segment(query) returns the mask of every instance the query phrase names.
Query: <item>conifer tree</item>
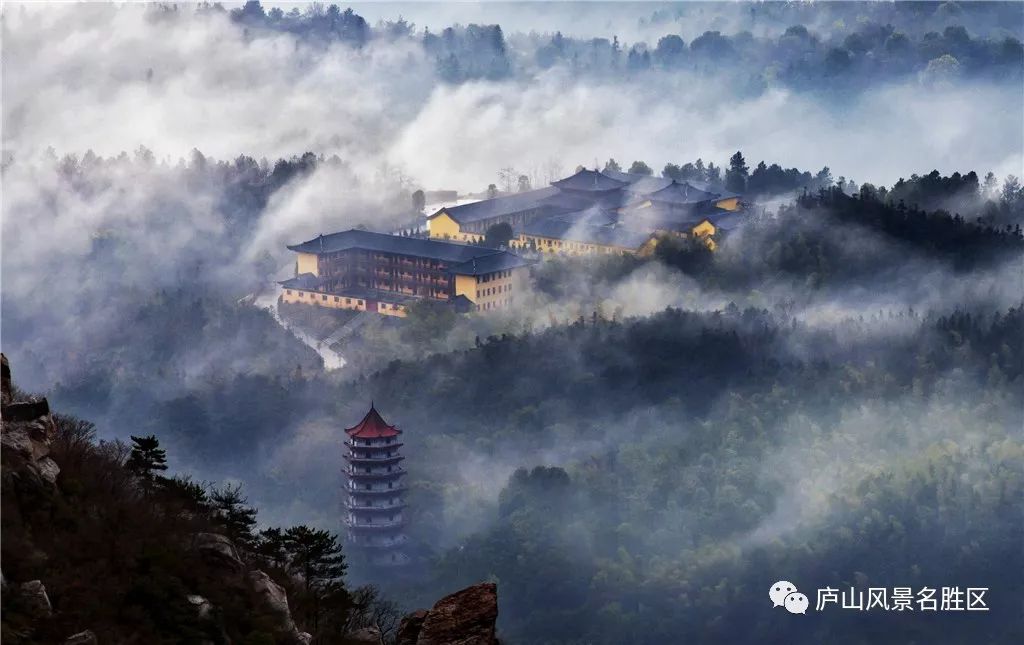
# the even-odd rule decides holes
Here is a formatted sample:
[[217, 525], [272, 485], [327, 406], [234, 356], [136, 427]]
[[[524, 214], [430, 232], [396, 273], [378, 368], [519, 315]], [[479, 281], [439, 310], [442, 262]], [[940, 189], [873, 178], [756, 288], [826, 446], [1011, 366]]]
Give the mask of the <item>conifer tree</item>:
[[131, 452], [125, 468], [137, 475], [147, 489], [157, 482], [163, 479], [158, 473], [167, 470], [166, 451], [159, 447], [159, 442], [155, 435], [141, 437], [131, 436], [132, 446]]
[[211, 493], [210, 497], [215, 515], [224, 528], [228, 536], [238, 547], [251, 551], [255, 542], [253, 530], [256, 524], [256, 518], [257, 510], [247, 505], [247, 500], [241, 493], [241, 485], [226, 485], [221, 489], [214, 489]]
[[293, 571], [303, 578], [305, 586], [304, 597], [300, 599], [299, 605], [304, 608], [307, 621], [315, 632], [318, 627], [321, 613], [326, 601], [331, 599], [343, 601], [347, 594], [344, 589], [342, 581], [347, 565], [336, 536], [325, 530], [312, 529], [303, 525], [290, 528], [285, 532], [284, 539], [285, 548]]

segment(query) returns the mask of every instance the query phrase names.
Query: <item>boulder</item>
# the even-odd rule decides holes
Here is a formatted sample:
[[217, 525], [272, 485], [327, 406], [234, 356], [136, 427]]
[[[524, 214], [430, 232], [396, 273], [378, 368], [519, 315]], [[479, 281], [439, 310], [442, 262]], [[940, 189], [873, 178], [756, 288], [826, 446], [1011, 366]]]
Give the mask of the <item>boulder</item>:
[[428, 613], [426, 609], [421, 609], [407, 615], [401, 619], [396, 635], [396, 645], [416, 645], [417, 640], [422, 627], [423, 622]]
[[426, 613], [417, 637], [416, 645], [497, 645], [495, 627], [498, 613], [497, 598], [497, 589], [495, 583], [481, 583], [454, 593], [441, 599]]
[[212, 533], [195, 533], [193, 537], [193, 548], [200, 552], [208, 562], [222, 569], [237, 573], [242, 571], [243, 564], [235, 547], [231, 540], [224, 535]]
[[33, 617], [38, 618], [48, 617], [52, 615], [52, 606], [49, 599], [44, 584], [39, 580], [28, 581], [20, 585], [20, 597], [27, 610]]
[[312, 639], [311, 635], [298, 631], [290, 612], [286, 591], [267, 574], [260, 570], [249, 571], [247, 578], [252, 589], [260, 597], [267, 612], [277, 620], [277, 630], [283, 637], [283, 642], [293, 643], [297, 645], [309, 643]]
[[60, 468], [56, 462], [48, 456], [45, 456], [37, 461], [35, 465], [39, 475], [43, 480], [55, 485], [58, 476], [60, 472]]
[[268, 610], [275, 615], [290, 622], [291, 618], [287, 595], [283, 587], [279, 585], [267, 574], [260, 570], [249, 571], [248, 578], [251, 588], [260, 596]]
[[95, 634], [90, 630], [85, 630], [68, 637], [64, 642], [64, 645], [98, 645], [98, 640]]

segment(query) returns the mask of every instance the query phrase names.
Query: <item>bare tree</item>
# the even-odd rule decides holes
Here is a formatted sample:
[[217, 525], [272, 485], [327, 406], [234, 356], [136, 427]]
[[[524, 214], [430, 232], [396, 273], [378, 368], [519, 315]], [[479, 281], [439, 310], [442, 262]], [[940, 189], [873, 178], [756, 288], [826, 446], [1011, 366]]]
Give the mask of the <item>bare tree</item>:
[[504, 167], [499, 172], [499, 178], [505, 193], [511, 193], [518, 179], [519, 173], [513, 167]]
[[563, 169], [560, 162], [555, 157], [550, 157], [544, 163], [542, 171], [544, 178], [544, 183], [548, 184], [561, 178], [563, 173]]

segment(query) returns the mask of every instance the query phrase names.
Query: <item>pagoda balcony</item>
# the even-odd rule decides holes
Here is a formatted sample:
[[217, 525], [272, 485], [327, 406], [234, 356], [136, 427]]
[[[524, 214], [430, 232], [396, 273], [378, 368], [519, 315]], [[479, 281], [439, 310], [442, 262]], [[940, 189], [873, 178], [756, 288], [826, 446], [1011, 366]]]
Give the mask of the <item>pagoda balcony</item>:
[[387, 511], [400, 510], [406, 508], [407, 504], [403, 502], [380, 506], [371, 506], [363, 505], [349, 502], [344, 504], [347, 510], [354, 511], [363, 511], [372, 512], [376, 511], [383, 512]]
[[343, 455], [344, 459], [349, 462], [355, 464], [381, 464], [396, 463], [406, 458], [397, 454], [386, 456], [373, 456], [353, 453], [351, 452]]
[[408, 542], [408, 537], [403, 534], [394, 537], [388, 540], [381, 540], [376, 542], [370, 541], [364, 541], [357, 539], [353, 539], [350, 535], [349, 540], [353, 545], [361, 548], [384, 549], [388, 549], [403, 545]]
[[351, 485], [345, 489], [349, 494], [360, 495], [380, 495], [384, 494], [389, 495], [407, 491], [407, 487], [403, 485], [392, 487], [394, 488], [380, 488], [372, 489], [358, 488]]
[[361, 470], [349, 467], [350, 468], [343, 468], [342, 471], [347, 477], [362, 478], [383, 478], [396, 477], [405, 475], [407, 471], [401, 467], [397, 467], [390, 471], [385, 471], [365, 472], [365, 470]]
[[378, 444], [374, 443], [366, 443], [367, 439], [362, 443], [354, 443], [351, 439], [344, 441], [344, 445], [351, 448], [375, 450], [396, 449], [401, 447], [405, 444], [401, 442], [381, 443]]
[[404, 526], [404, 520], [402, 519], [384, 522], [367, 523], [350, 520], [346, 520], [346, 526], [353, 529], [384, 530], [390, 530]]

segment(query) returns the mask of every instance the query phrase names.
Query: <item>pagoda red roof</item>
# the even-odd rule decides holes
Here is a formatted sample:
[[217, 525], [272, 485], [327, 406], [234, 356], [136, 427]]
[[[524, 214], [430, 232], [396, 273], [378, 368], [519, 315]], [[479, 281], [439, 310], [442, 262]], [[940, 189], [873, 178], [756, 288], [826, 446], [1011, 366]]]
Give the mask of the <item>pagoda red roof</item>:
[[344, 430], [350, 437], [359, 438], [374, 438], [398, 436], [402, 432], [394, 426], [388, 425], [378, 413], [372, 404], [370, 409], [360, 423], [353, 427]]

